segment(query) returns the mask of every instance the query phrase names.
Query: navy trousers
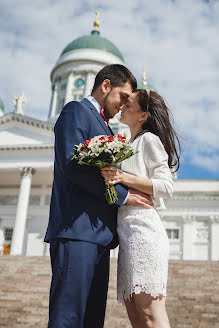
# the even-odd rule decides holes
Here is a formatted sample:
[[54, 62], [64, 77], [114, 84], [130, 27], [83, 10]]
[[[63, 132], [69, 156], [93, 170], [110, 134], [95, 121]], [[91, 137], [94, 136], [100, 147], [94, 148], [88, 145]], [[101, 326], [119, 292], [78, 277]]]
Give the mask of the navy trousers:
[[50, 290], [49, 319], [48, 328], [103, 328], [105, 313], [108, 286], [109, 272], [109, 247], [105, 247], [87, 242], [67, 239], [55, 239], [50, 242], [50, 251], [52, 270], [52, 278]]

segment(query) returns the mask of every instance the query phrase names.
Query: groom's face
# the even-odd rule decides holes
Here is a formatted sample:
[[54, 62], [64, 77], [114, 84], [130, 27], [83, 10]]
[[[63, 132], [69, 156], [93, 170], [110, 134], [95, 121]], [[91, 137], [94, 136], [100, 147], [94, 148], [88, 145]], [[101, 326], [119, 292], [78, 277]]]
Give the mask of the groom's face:
[[128, 97], [132, 94], [132, 88], [130, 83], [128, 82], [127, 82], [121, 86], [115, 87], [110, 86], [109, 91], [106, 93], [104, 101], [103, 107], [105, 110], [105, 114], [108, 118], [112, 118], [121, 110], [123, 105], [127, 102]]

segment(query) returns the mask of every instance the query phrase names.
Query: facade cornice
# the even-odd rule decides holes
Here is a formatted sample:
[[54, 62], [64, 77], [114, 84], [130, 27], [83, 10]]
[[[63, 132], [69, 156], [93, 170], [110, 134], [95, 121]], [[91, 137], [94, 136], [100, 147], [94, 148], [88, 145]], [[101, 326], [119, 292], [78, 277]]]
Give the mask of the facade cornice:
[[74, 63], [74, 62], [78, 63], [79, 62], [92, 62], [95, 64], [97, 63], [104, 66], [110, 64], [114, 63], [123, 64], [124, 66], [124, 61], [115, 55], [106, 51], [98, 49], [77, 49], [68, 52], [59, 57], [59, 58], [56, 63], [56, 64], [51, 73], [51, 80], [53, 80], [53, 76], [56, 70], [62, 66], [62, 65], [70, 62]]
[[210, 219], [212, 217], [218, 217], [219, 215], [219, 209], [213, 209], [205, 210], [207, 209], [202, 210], [192, 209], [185, 209], [187, 208], [181, 209], [171, 209], [169, 208], [168, 210], [160, 212], [159, 210], [158, 212], [162, 219], [166, 219], [164, 218], [170, 219], [170, 218], [178, 220], [180, 219], [187, 220], [188, 217], [190, 219], [191, 217], [196, 219], [197, 218], [206, 218]]
[[65, 66], [67, 65], [63, 64], [63, 67], [65, 67], [65, 69], [57, 76], [56, 77], [52, 83], [52, 87], [54, 87], [56, 82], [61, 82], [63, 79], [68, 78], [69, 75], [71, 74], [75, 75], [76, 74], [87, 73], [91, 73], [95, 75], [96, 75], [98, 71], [93, 68], [87, 69], [83, 69], [83, 70], [79, 67], [76, 68], [68, 67], [67, 68]]
[[214, 192], [210, 191], [208, 192], [202, 192], [196, 193], [198, 192], [181, 193], [177, 194], [177, 193], [174, 194], [172, 199], [175, 200], [192, 200], [190, 201], [197, 200], [219, 200], [219, 193]]
[[[4, 215], [0, 215], [0, 222], [2, 220], [6, 220], [14, 222], [15, 220], [14, 214], [13, 216], [10, 214], [6, 215], [8, 214], [2, 214]], [[27, 220], [31, 220], [32, 219], [32, 215], [28, 215], [27, 218]], [[12, 205], [11, 208], [13, 208]]]
[[10, 145], [0, 146], [0, 151], [13, 150], [29, 150], [38, 149], [36, 150], [43, 149], [54, 149], [54, 145], [50, 144], [41, 144], [37, 145]]
[[54, 130], [54, 125], [51, 123], [43, 121], [33, 118], [26, 116], [13, 113], [9, 113], [1, 117], [0, 118], [0, 124], [4, 124], [13, 121], [17, 122], [22, 123], [28, 126], [34, 126], [34, 127], [42, 129], [53, 132]]

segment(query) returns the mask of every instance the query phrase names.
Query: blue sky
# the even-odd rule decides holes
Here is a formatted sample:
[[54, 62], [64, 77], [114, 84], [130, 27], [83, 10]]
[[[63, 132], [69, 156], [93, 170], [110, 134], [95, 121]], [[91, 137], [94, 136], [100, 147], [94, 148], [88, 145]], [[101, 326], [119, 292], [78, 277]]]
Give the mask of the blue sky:
[[219, 27], [219, 1], [211, 0], [207, 1], [201, 0], [152, 0], [126, 0], [105, 2], [101, 0], [79, 1], [61, 0], [63, 1], [39, 0], [35, 1], [23, 0], [16, 1], [0, 0], [0, 42], [1, 46], [0, 61], [0, 96], [4, 101], [7, 113], [13, 111], [13, 95], [18, 95], [24, 92], [29, 102], [25, 105], [25, 115], [46, 120], [48, 114], [51, 92], [50, 73], [65, 46], [77, 37], [90, 33], [95, 16], [95, 9], [100, 10], [100, 34], [115, 43], [123, 54], [126, 64], [133, 72], [137, 79], [141, 80], [144, 66], [146, 68], [148, 81], [164, 97], [172, 111], [175, 121], [176, 129], [182, 137], [182, 164], [178, 174], [179, 178], [219, 178], [219, 144], [218, 140], [219, 128], [219, 97], [218, 87], [219, 83], [219, 39], [218, 35]]

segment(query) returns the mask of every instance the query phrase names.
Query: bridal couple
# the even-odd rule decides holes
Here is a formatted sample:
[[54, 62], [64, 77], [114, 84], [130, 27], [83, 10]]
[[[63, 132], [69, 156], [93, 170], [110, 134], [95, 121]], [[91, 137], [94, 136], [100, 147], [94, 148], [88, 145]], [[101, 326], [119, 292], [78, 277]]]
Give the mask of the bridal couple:
[[[168, 256], [169, 246], [167, 234], [152, 200], [159, 197], [170, 198], [174, 189], [170, 169], [179, 165], [179, 156], [176, 148], [177, 136], [171, 124], [169, 111], [162, 97], [154, 91], [138, 90], [136, 79], [126, 67], [116, 64], [105, 66], [97, 75], [91, 94], [80, 102], [72, 101], [64, 107], [55, 125], [55, 152], [54, 175], [49, 222], [45, 240], [50, 243], [50, 251], [52, 270], [48, 328], [103, 328], [107, 295], [109, 274], [109, 259], [110, 249], [119, 246], [117, 299], [125, 304], [132, 327], [137, 328], [149, 327], [156, 328], [170, 328], [165, 306], [168, 266]], [[74, 163], [71, 159], [74, 146], [98, 135], [109, 135], [113, 133], [101, 114], [102, 107], [106, 118], [112, 118], [121, 110], [121, 122], [129, 126], [132, 145], [137, 154], [123, 162], [120, 168], [107, 167], [101, 170], [95, 167], [85, 166]], [[114, 205], [108, 205], [105, 196], [105, 182], [114, 185], [119, 198]]]

